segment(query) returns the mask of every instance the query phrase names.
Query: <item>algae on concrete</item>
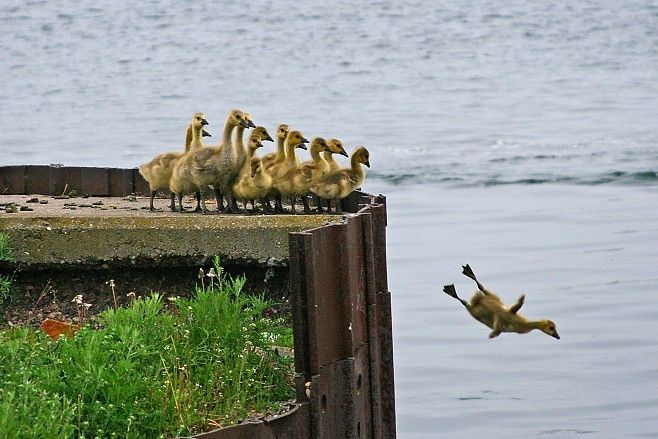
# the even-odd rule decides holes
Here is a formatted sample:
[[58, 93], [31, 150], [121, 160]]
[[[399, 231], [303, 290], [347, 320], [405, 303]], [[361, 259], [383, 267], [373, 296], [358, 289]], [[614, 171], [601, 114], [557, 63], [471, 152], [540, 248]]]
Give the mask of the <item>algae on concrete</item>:
[[126, 215], [122, 216], [50, 217], [0, 216], [0, 227], [9, 237], [14, 246], [21, 250], [14, 252], [15, 263], [21, 267], [50, 268], [67, 265], [79, 265], [103, 267], [170, 265], [197, 265], [217, 254], [225, 261], [263, 265], [284, 266], [288, 264], [288, 234], [317, 227], [340, 218], [334, 215], [191, 215], [146, 217]]

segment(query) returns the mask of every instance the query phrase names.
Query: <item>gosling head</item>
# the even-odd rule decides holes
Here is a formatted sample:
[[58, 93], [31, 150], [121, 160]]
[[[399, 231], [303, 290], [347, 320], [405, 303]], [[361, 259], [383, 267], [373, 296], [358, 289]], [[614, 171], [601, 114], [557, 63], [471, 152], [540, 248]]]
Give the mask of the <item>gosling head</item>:
[[557, 331], [556, 324], [550, 320], [541, 320], [539, 323], [539, 329], [543, 332], [559, 340], [561, 338], [560, 337]]
[[369, 154], [368, 150], [364, 147], [362, 146], [358, 146], [360, 147], [357, 147], [353, 154], [353, 159], [354, 159], [359, 163], [361, 163], [368, 167], [370, 167], [369, 158]]
[[310, 148], [312, 153], [319, 153], [325, 151], [330, 151], [330, 150], [325, 139], [320, 137], [317, 137], [312, 139]]
[[294, 130], [289, 133], [286, 140], [290, 144], [295, 146], [293, 147], [306, 150], [307, 148], [305, 144], [310, 142], [306, 139], [305, 139], [300, 131]]
[[337, 139], [332, 138], [327, 140], [327, 145], [329, 146], [329, 150], [334, 154], [338, 154], [342, 155], [346, 157], [349, 157], [343, 146], [341, 141]]
[[250, 114], [246, 112], [243, 112], [244, 118], [248, 125], [250, 127], [254, 128], [255, 126], [256, 125], [252, 122], [252, 118]]
[[253, 153], [259, 148], [263, 146], [261, 142], [259, 137], [253, 137], [253, 136], [249, 138], [248, 147], [251, 153]]
[[256, 126], [258, 127], [255, 127], [251, 134], [251, 138], [258, 137], [259, 140], [264, 141], [274, 141], [268, 133], [265, 127], [261, 126]]
[[246, 118], [243, 112], [237, 109], [234, 109], [229, 112], [227, 119], [227, 122], [232, 125], [237, 126], [241, 126], [244, 128], [249, 128], [249, 122]]
[[284, 124], [280, 124], [277, 128], [277, 139], [281, 141], [284, 141], [287, 137], [290, 131], [290, 129], [288, 125]]
[[250, 161], [250, 174], [252, 178], [256, 175], [261, 168], [261, 159], [258, 157], [253, 157]]
[[204, 126], [209, 124], [204, 113], [200, 112], [196, 112], [193, 116], [192, 121], [193, 126], [197, 128], [201, 128]]

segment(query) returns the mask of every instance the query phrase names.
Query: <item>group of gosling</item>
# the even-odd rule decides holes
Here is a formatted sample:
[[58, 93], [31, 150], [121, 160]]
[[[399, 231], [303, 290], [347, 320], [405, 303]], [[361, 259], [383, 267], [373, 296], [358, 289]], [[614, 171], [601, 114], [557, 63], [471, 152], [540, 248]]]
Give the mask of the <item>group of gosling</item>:
[[[140, 166], [139, 171], [148, 183], [150, 190], [150, 210], [155, 210], [153, 203], [156, 191], [166, 189], [171, 190], [171, 210], [176, 211], [176, 195], [180, 210], [184, 211], [182, 200], [183, 196], [195, 193], [197, 202], [195, 211], [208, 211], [203, 194], [209, 187], [214, 190], [217, 202], [217, 210], [229, 213], [239, 211], [238, 201], [243, 202], [246, 210], [247, 202], [255, 210], [255, 200], [260, 200], [264, 212], [283, 212], [282, 197], [291, 197], [291, 211], [295, 214], [295, 202], [299, 197], [302, 201], [305, 213], [309, 213], [308, 195], [315, 194], [317, 201], [317, 210], [322, 212], [324, 201], [330, 213], [332, 201], [337, 212], [341, 212], [340, 201], [361, 185], [365, 177], [365, 172], [361, 165], [370, 166], [368, 149], [361, 146], [356, 148], [351, 157], [351, 165], [344, 169], [333, 157], [333, 153], [349, 157], [338, 139], [313, 138], [310, 143], [311, 160], [301, 162], [296, 153], [297, 148], [306, 150], [309, 142], [299, 130], [291, 130], [287, 124], [279, 125], [276, 133], [278, 145], [276, 152], [259, 157], [255, 153], [262, 145], [261, 141], [274, 141], [265, 128], [254, 124], [249, 114], [235, 108], [229, 112], [224, 124], [222, 141], [217, 146], [206, 146], [202, 138], [210, 135], [204, 129], [208, 122], [204, 113], [195, 113], [186, 133], [185, 151], [160, 154], [148, 163]], [[245, 145], [243, 137], [247, 128], [254, 128]], [[276, 202], [273, 209], [270, 204], [271, 198]]]

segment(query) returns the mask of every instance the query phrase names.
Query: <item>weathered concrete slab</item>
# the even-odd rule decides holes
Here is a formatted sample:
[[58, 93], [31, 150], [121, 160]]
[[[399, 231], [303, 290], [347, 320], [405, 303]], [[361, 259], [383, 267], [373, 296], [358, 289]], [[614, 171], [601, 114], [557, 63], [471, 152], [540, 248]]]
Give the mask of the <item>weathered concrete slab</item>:
[[[70, 266], [113, 268], [124, 266], [189, 266], [202, 264], [215, 254], [227, 262], [285, 267], [288, 263], [288, 233], [313, 228], [339, 218], [334, 215], [306, 215], [214, 214], [151, 212], [144, 208], [148, 205], [148, 198], [91, 198], [57, 199], [46, 196], [2, 196], [0, 204], [16, 203], [34, 210], [0, 214], [0, 229], [9, 234], [17, 265], [23, 268], [42, 269]], [[49, 203], [27, 202], [35, 197]], [[168, 200], [158, 200], [160, 207], [168, 206]]]

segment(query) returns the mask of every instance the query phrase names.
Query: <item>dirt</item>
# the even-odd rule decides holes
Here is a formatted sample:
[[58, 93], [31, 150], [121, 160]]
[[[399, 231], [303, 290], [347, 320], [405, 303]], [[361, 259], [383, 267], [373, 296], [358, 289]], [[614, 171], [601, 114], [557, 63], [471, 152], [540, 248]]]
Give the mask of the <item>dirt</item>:
[[[111, 307], [128, 305], [133, 297], [144, 297], [156, 292], [162, 294], [164, 302], [168, 303], [169, 297], [189, 297], [201, 283], [199, 277], [199, 268], [184, 267], [182, 268], [141, 268], [114, 270], [61, 270], [18, 272], [13, 273], [13, 286], [10, 298], [0, 305], [0, 328], [10, 326], [26, 325], [37, 327], [47, 318], [74, 323], [80, 322], [82, 310], [74, 300], [77, 295], [82, 295], [82, 302], [92, 305], [84, 310], [84, 321], [93, 321], [100, 312]], [[275, 315], [289, 316], [291, 308], [289, 303], [288, 270], [284, 268], [248, 267], [248, 272], [244, 271], [245, 267], [229, 266], [224, 268], [224, 272], [231, 276], [246, 275], [245, 291], [254, 294], [263, 294], [278, 305], [267, 311], [268, 316]], [[204, 276], [203, 285], [208, 287], [210, 278]], [[114, 284], [114, 295], [110, 283], [111, 279]], [[203, 271], [208, 272], [208, 265]]]

